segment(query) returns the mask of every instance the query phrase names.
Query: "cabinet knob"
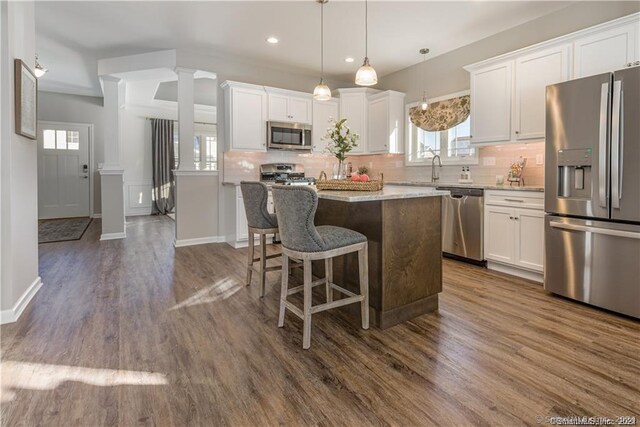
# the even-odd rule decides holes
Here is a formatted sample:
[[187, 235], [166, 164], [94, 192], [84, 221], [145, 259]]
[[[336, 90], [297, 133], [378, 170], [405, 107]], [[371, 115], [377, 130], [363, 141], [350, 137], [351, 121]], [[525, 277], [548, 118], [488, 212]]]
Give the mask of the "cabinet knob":
[[515, 134], [518, 135], [519, 133], [519, 131], [515, 131]]

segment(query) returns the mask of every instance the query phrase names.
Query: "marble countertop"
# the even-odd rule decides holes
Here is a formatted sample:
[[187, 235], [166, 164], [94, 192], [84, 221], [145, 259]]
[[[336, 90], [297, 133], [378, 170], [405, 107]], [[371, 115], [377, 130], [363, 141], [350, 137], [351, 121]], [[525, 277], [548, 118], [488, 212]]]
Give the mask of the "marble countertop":
[[382, 190], [373, 192], [363, 191], [334, 191], [326, 190], [318, 191], [318, 198], [323, 199], [350, 202], [358, 202], [373, 201], [416, 198], [433, 197], [445, 196], [451, 194], [447, 191], [437, 190], [433, 188], [427, 188], [400, 186], [391, 185], [387, 184]]
[[536, 192], [544, 192], [544, 187], [540, 186], [527, 186], [523, 187], [504, 185], [495, 185], [473, 184], [448, 183], [442, 182], [436, 183], [416, 181], [385, 181], [385, 185], [418, 187], [431, 187], [429, 188], [440, 187], [465, 188], [475, 188], [489, 190], [527, 191]]

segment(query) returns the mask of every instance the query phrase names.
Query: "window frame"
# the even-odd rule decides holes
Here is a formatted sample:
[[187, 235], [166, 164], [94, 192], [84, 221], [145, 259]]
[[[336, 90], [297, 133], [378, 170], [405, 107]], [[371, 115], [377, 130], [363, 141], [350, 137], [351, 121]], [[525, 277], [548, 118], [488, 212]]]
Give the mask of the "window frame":
[[[432, 158], [417, 160], [411, 159], [413, 153], [412, 140], [414, 134], [418, 128], [411, 122], [409, 115], [410, 109], [420, 105], [420, 102], [413, 102], [405, 105], [405, 155], [404, 166], [431, 166]], [[479, 151], [477, 146], [470, 144], [475, 151], [475, 156], [471, 157], [449, 157], [446, 153], [448, 149], [448, 140], [444, 147], [441, 145], [439, 154], [443, 165], [479, 165]], [[470, 94], [470, 91], [463, 91], [427, 100], [430, 103], [441, 101]]]

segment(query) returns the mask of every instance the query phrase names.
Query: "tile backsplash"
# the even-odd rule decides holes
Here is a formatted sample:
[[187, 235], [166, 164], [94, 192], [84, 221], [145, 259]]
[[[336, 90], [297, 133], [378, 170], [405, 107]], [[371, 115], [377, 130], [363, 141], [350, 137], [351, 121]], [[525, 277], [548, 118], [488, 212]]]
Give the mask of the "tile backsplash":
[[[479, 164], [470, 166], [473, 182], [480, 184], [495, 184], [496, 175], [502, 175], [506, 178], [510, 165], [521, 157], [527, 158], [527, 165], [523, 175], [528, 186], [544, 186], [544, 164], [537, 164], [538, 160], [544, 161], [544, 141], [536, 143], [500, 145], [479, 148]], [[304, 165], [307, 176], [318, 177], [321, 171], [331, 172], [333, 165], [337, 161], [332, 156], [319, 154], [300, 154], [293, 152], [268, 152], [264, 153], [244, 152], [225, 152], [224, 157], [224, 181], [234, 182], [259, 179], [259, 164], [278, 162], [300, 163]], [[360, 166], [368, 167], [373, 177], [382, 172], [387, 181], [409, 180], [414, 181], [429, 181], [431, 177], [431, 166], [404, 166], [404, 154], [382, 154], [376, 155], [350, 156], [346, 162], [352, 162], [354, 169]], [[460, 175], [462, 166], [445, 165], [440, 170], [440, 183], [456, 183]]]

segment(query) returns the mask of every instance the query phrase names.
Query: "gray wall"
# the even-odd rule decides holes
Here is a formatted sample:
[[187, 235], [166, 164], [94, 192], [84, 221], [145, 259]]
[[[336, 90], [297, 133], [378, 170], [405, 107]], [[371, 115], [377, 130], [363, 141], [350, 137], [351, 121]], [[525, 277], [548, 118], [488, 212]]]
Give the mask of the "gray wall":
[[[587, 1], [577, 3], [553, 13], [539, 18], [442, 55], [391, 74], [380, 79], [380, 83], [377, 88], [396, 90], [407, 93], [407, 103], [421, 99], [424, 82], [429, 97], [437, 97], [469, 89], [470, 85], [469, 73], [462, 68], [463, 66], [506, 53], [608, 21], [640, 11], [640, 1]], [[420, 56], [416, 51], [416, 61], [420, 60]]]
[[94, 124], [94, 157], [92, 160], [94, 171], [93, 175], [94, 205], [94, 213], [101, 213], [101, 196], [100, 177], [97, 171], [97, 166], [99, 162], [103, 162], [104, 155], [103, 132], [103, 98], [64, 94], [40, 91], [38, 94], [38, 120], [43, 121], [52, 121], [61, 122]]

